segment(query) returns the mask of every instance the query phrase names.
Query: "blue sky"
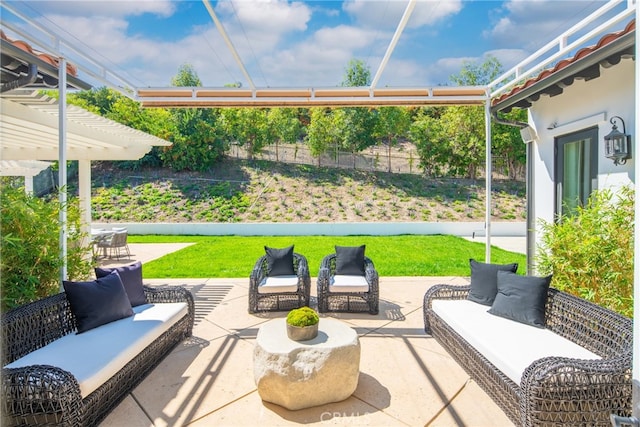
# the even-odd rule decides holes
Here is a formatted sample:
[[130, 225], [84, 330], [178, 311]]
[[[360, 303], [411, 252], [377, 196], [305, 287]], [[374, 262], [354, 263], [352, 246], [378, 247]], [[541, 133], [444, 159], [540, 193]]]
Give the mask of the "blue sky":
[[[212, 4], [257, 87], [323, 87], [340, 85], [348, 61], [353, 58], [365, 61], [374, 76], [408, 2], [403, 0], [297, 1], [211, 0]], [[138, 87], [167, 87], [181, 65], [188, 63], [194, 67], [204, 86], [216, 87], [239, 81], [247, 88], [248, 83], [230, 54], [201, 1], [140, 0], [136, 1], [36, 1], [10, 2], [43, 25], [76, 42], [97, 59]], [[458, 73], [464, 61], [480, 62], [488, 55], [497, 56], [505, 71], [602, 5], [603, 1], [578, 0], [438, 1], [425, 0], [418, 2], [409, 22], [379, 82], [379, 86], [410, 87], [449, 84], [449, 75]]]

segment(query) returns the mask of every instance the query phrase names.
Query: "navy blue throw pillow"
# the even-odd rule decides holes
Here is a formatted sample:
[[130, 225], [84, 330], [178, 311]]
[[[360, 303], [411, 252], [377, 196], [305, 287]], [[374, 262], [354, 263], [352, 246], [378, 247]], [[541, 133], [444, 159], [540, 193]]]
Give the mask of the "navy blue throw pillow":
[[72, 311], [76, 319], [78, 334], [119, 319], [128, 317], [134, 314], [120, 277], [116, 271], [104, 277], [99, 278], [94, 281], [82, 282], [63, 281], [63, 286]]
[[142, 266], [140, 261], [139, 261], [132, 264], [124, 266], [112, 268], [95, 268], [95, 273], [97, 278], [105, 277], [114, 271], [117, 271], [123, 283], [126, 292], [132, 307], [148, 303], [144, 292], [142, 274]]

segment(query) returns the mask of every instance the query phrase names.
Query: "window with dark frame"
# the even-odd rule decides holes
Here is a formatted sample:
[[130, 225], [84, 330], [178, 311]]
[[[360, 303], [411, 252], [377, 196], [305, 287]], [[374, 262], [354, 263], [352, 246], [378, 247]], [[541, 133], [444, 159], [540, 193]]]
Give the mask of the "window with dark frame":
[[556, 161], [555, 168], [555, 209], [556, 217], [571, 214], [579, 206], [584, 206], [591, 194], [597, 187], [597, 168], [598, 154], [597, 150], [598, 128], [594, 127], [555, 138]]

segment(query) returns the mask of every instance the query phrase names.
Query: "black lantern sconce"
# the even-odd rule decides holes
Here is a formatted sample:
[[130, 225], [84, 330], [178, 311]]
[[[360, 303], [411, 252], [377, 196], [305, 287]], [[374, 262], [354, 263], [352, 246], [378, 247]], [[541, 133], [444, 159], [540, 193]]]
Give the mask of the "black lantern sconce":
[[[614, 116], [610, 119], [610, 123], [613, 125], [610, 133], [604, 137], [605, 145], [605, 157], [612, 159], [615, 165], [625, 164], [627, 159], [631, 159], [631, 137], [625, 133], [626, 131], [624, 121], [618, 116]], [[623, 132], [618, 131], [616, 123], [619, 120], [622, 124]]]

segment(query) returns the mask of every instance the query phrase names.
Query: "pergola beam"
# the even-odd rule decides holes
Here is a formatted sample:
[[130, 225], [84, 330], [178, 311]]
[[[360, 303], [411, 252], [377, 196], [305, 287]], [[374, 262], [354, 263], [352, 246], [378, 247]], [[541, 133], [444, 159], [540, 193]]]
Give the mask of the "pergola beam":
[[369, 107], [386, 106], [462, 105], [483, 105], [488, 99], [486, 87], [480, 86], [446, 87], [438, 86], [419, 88], [382, 88], [378, 89], [342, 87], [324, 88], [257, 88], [253, 89], [229, 88], [207, 88], [203, 87], [181, 88], [143, 88], [137, 90], [137, 99], [145, 107], [183, 108], [188, 107], [204, 108], [209, 107], [305, 107], [324, 106], [328, 107], [361, 106]]

